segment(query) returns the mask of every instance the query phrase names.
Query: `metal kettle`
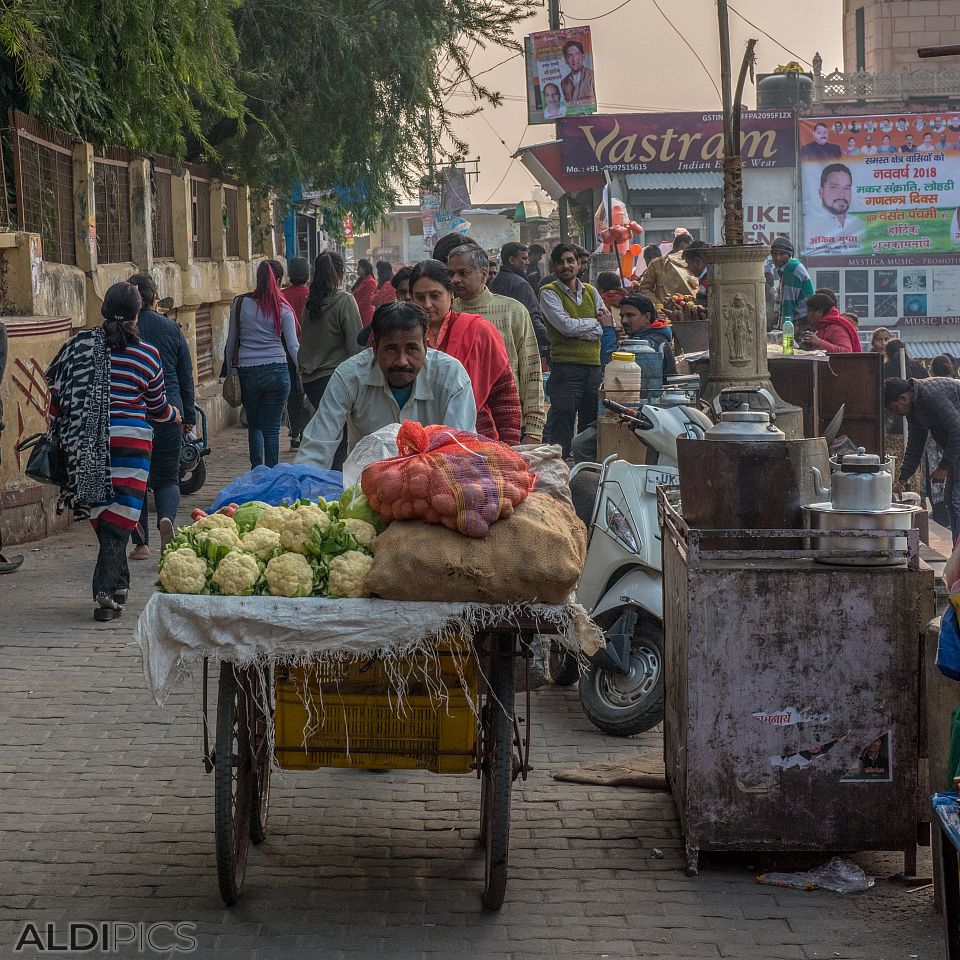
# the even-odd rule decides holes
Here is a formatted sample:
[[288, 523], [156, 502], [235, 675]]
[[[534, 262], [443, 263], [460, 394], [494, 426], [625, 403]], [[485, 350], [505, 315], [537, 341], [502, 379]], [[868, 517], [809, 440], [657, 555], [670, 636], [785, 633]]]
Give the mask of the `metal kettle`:
[[811, 467], [816, 483], [817, 495], [830, 500], [834, 510], [854, 512], [882, 512], [890, 509], [893, 498], [893, 458], [887, 457], [882, 463], [880, 456], [866, 453], [865, 448], [860, 447], [856, 454], [848, 454], [839, 459], [831, 458], [831, 491], [823, 487], [823, 479], [817, 467]]
[[[775, 416], [773, 412], [774, 402], [768, 390], [728, 390], [723, 391], [715, 398], [714, 409], [719, 418], [717, 423], [705, 433], [705, 439], [716, 441], [751, 442], [763, 442], [786, 439], [784, 432], [777, 428], [773, 422]], [[753, 409], [746, 403], [740, 404], [738, 409], [721, 412], [721, 399], [724, 393], [757, 393], [769, 404], [770, 411]]]

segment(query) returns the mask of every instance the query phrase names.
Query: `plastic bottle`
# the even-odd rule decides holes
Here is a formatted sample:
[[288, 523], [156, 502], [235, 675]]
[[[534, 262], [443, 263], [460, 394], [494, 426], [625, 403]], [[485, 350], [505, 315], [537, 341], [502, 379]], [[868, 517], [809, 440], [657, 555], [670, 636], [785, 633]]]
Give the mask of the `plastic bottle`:
[[625, 405], [636, 404], [641, 400], [642, 380], [642, 369], [637, 363], [633, 353], [621, 352], [614, 352], [609, 363], [605, 366], [603, 385], [606, 398]]
[[782, 347], [784, 356], [793, 356], [795, 352], [794, 347], [794, 324], [789, 318], [784, 320], [782, 330]]

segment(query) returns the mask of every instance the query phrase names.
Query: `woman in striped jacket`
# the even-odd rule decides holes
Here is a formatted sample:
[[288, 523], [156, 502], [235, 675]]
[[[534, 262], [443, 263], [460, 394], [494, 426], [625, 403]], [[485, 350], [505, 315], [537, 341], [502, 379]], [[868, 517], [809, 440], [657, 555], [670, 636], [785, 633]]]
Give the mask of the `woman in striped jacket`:
[[180, 412], [167, 402], [161, 361], [156, 348], [138, 339], [137, 320], [143, 303], [136, 287], [120, 282], [107, 289], [101, 309], [104, 320], [102, 327], [80, 331], [60, 350], [46, 374], [51, 394], [52, 433], [59, 439], [68, 478], [61, 492], [60, 509], [72, 508], [75, 519], [89, 518], [99, 540], [99, 555], [93, 576], [94, 618], [109, 621], [120, 615], [130, 587], [126, 551], [130, 535], [137, 525], [144, 501], [152, 448], [153, 429], [149, 422], [180, 422]]

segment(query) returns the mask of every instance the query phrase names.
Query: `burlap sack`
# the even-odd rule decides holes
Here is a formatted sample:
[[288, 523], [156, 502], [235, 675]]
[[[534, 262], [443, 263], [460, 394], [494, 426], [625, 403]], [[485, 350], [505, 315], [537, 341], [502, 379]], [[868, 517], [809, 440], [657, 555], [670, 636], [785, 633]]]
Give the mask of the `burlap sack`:
[[586, 529], [571, 508], [545, 494], [532, 493], [510, 518], [493, 523], [487, 538], [470, 538], [440, 526], [414, 521], [394, 521], [374, 544], [375, 559], [366, 582], [374, 594], [382, 599], [503, 604], [526, 602], [565, 603], [576, 587], [584, 563], [586, 548]]

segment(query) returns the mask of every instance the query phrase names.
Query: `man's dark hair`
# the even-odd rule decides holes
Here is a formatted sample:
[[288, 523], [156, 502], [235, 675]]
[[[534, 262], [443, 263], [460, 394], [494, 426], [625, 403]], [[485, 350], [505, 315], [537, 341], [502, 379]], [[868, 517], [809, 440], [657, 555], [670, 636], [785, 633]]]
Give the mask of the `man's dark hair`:
[[531, 259], [534, 262], [540, 259], [545, 255], [546, 251], [544, 247], [537, 243], [529, 245], [529, 251]]
[[151, 304], [155, 301], [158, 295], [158, 289], [152, 275], [139, 273], [130, 277], [127, 282], [134, 286], [138, 289], [144, 305]]
[[687, 263], [694, 259], [703, 259], [705, 252], [711, 245], [701, 240], [694, 240], [683, 250], [682, 255], [684, 259]]
[[578, 256], [577, 246], [569, 243], [559, 243], [551, 250], [550, 257], [552, 266], [560, 263], [563, 256], [567, 253], [572, 253], [576, 259]]
[[842, 163], [832, 163], [823, 168], [820, 179], [820, 187], [825, 186], [827, 180], [832, 173], [841, 172], [847, 174], [852, 179], [852, 173], [848, 166]]
[[662, 256], [662, 253], [658, 245], [652, 243], [643, 248], [643, 257], [645, 262], [648, 266], [654, 260]]
[[476, 246], [480, 246], [473, 238], [455, 233], [450, 233], [441, 238], [434, 244], [431, 258], [445, 264], [451, 251], [457, 247], [469, 244]]
[[563, 53], [565, 58], [567, 52], [570, 47], [576, 47], [581, 53], [585, 55], [584, 46], [579, 41], [573, 40], [569, 40], [564, 44], [563, 49]]
[[509, 260], [529, 250], [528, 245], [514, 241], [506, 243], [502, 246], [500, 251], [501, 265], [507, 264]]
[[941, 377], [956, 378], [956, 366], [953, 358], [945, 354], [941, 354], [931, 360], [930, 369], [931, 375], [935, 377]]
[[824, 314], [836, 307], [836, 302], [830, 297], [823, 294], [814, 294], [806, 299], [806, 305], [808, 310], [815, 310]]
[[600, 272], [597, 277], [597, 290], [602, 293], [615, 290], [622, 289], [622, 283], [618, 275], [612, 272]]
[[577, 259], [589, 258], [591, 254], [589, 250], [582, 246], [574, 243]]
[[883, 398], [884, 406], [887, 407], [892, 403], [897, 401], [903, 394], [911, 391], [911, 386], [908, 381], [900, 378], [890, 378], [884, 381]]
[[831, 300], [835, 306], [838, 306], [837, 294], [830, 288], [823, 287], [815, 290], [815, 295], [826, 296]]
[[822, 127], [825, 129], [829, 129], [827, 124], [825, 122], [821, 121], [815, 124], [815, 130]]
[[888, 361], [899, 361], [899, 352], [903, 351], [905, 357], [909, 357], [906, 345], [901, 339], [890, 339], [884, 348]]
[[674, 238], [672, 245], [672, 252], [679, 252], [694, 242], [692, 236], [688, 233], [681, 233]]
[[398, 290], [401, 283], [410, 279], [412, 272], [412, 268], [404, 266], [397, 270], [390, 281], [395, 290]]
[[426, 312], [418, 305], [411, 302], [392, 301], [379, 306], [374, 313], [371, 323], [371, 327], [374, 344], [384, 336], [395, 332], [420, 331], [425, 342], [427, 337], [428, 323]]
[[288, 276], [289, 280], [292, 285], [302, 285], [309, 283], [310, 273], [309, 261], [303, 257], [294, 257], [288, 261]]
[[642, 294], [634, 293], [625, 297], [620, 306], [632, 306], [640, 312], [651, 316], [653, 321], [657, 319], [657, 311], [655, 305], [650, 298]]
[[425, 277], [444, 286], [451, 294], [455, 293], [452, 275], [446, 264], [435, 259], [427, 259], [419, 263], [413, 268], [410, 279], [410, 292], [421, 277]]

